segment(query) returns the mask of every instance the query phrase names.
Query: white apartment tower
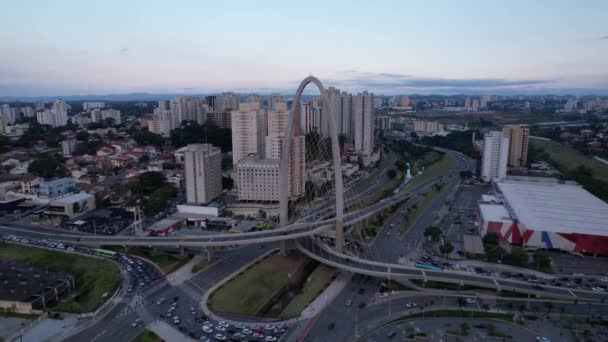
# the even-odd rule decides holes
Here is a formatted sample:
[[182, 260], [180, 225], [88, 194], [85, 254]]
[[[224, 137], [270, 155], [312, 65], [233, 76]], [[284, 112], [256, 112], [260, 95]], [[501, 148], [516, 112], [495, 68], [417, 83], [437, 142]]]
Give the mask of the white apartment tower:
[[179, 127], [184, 120], [191, 121], [195, 121], [200, 124], [204, 124], [206, 117], [206, 108], [203, 99], [194, 97], [176, 97], [169, 102], [170, 109], [174, 121], [173, 126]]
[[186, 146], [184, 153], [184, 165], [186, 181], [186, 195], [187, 203], [194, 204], [206, 204], [211, 202], [222, 193], [221, 152], [220, 147], [215, 147], [210, 144], [191, 144]]
[[492, 179], [503, 179], [506, 177], [507, 165], [509, 158], [509, 138], [504, 135], [502, 131], [492, 131], [484, 135], [484, 140], [482, 160], [482, 179], [485, 181], [489, 181]]
[[277, 103], [283, 102], [282, 97], [280, 94], [276, 93], [273, 93], [269, 95], [268, 100], [268, 109], [270, 110], [274, 110]]
[[[301, 129], [297, 123], [294, 127], [294, 133], [291, 142], [289, 161], [289, 171], [288, 175], [289, 191], [290, 196], [297, 197], [304, 194], [305, 178], [305, 137], [300, 134]], [[289, 111], [285, 102], [276, 103], [275, 110], [268, 111], [268, 135], [266, 138], [266, 159], [276, 159], [280, 160], [287, 131]]]
[[168, 120], [162, 119], [158, 117], [155, 116], [152, 120], [148, 120], [148, 130], [153, 133], [166, 137], [170, 136], [171, 126], [171, 122]]
[[238, 110], [240, 101], [238, 95], [232, 92], [225, 92], [216, 97], [216, 112], [223, 113], [221, 112]]
[[105, 119], [111, 118], [113, 119], [115, 124], [121, 124], [121, 113], [119, 110], [113, 109], [106, 109], [101, 111], [101, 116], [102, 120], [107, 120]]
[[[333, 115], [336, 126], [337, 135], [344, 135], [347, 139], [345, 141], [352, 142], [353, 137], [351, 124], [352, 126], [352, 95], [345, 92], [340, 92], [340, 90], [330, 86], [327, 91], [329, 100], [330, 112]], [[321, 124], [322, 132], [325, 136], [329, 136], [328, 121], [324, 120], [325, 121]], [[373, 107], [373, 100], [371, 106]]]
[[267, 133], [267, 116], [266, 111], [262, 108], [258, 102], [246, 102], [240, 104], [238, 110], [231, 111], [232, 145], [233, 165], [236, 166], [241, 159], [251, 154], [265, 154], [265, 140]]
[[354, 151], [368, 157], [373, 153], [374, 141], [373, 101], [374, 97], [372, 93], [365, 91], [354, 96], [352, 103], [353, 108], [352, 113], [353, 135]]
[[309, 102], [303, 102], [301, 105], [300, 117], [301, 133], [305, 135], [313, 131], [313, 111], [312, 104]]

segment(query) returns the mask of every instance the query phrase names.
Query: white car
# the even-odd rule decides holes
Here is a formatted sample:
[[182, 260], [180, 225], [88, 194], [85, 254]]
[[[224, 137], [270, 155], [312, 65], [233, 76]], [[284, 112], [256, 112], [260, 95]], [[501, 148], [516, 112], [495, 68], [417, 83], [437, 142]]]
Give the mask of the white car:
[[416, 303], [415, 303], [411, 302], [413, 303], [408, 303], [404, 306], [407, 308], [414, 308], [416, 307]]
[[227, 329], [223, 326], [221, 325], [217, 325], [219, 326], [216, 326], [216, 330], [220, 332], [225, 332], [226, 330]]
[[475, 304], [477, 303], [475, 299], [473, 298], [466, 298], [466, 303], [471, 304]]
[[594, 287], [593, 286], [592, 291], [597, 292], [605, 292], [605, 290], [603, 288], [599, 287]]
[[211, 327], [207, 326], [203, 326], [202, 329], [203, 332], [209, 334], [213, 333], [213, 329]]
[[250, 335], [254, 333], [253, 332], [251, 329], [246, 328], [242, 330], [242, 334], [246, 335]]
[[536, 337], [536, 341], [541, 342], [551, 342], [550, 339], [549, 339], [546, 337]]
[[227, 328], [229, 327], [229, 324], [228, 323], [224, 321], [220, 321], [219, 324], [221, 326]]
[[227, 340], [226, 336], [222, 335], [224, 334], [219, 334], [219, 333], [215, 335], [215, 339], [219, 341], [223, 341]]
[[268, 342], [276, 342], [277, 340], [277, 338], [273, 336], [266, 336], [265, 341]]
[[604, 282], [608, 282], [608, 277], [606, 278], [601, 278], [600, 281]]

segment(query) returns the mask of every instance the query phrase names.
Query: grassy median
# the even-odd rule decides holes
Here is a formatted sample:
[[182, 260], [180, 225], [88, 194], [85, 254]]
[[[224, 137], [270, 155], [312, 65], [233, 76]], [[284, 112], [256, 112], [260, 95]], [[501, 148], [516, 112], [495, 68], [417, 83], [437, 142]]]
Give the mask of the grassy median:
[[110, 298], [121, 282], [121, 274], [119, 268], [110, 261], [38, 248], [0, 242], [0, 260], [24, 262], [29, 263], [37, 267], [47, 268], [52, 271], [61, 271], [66, 272], [74, 276], [77, 290], [77, 294], [74, 298], [59, 304], [53, 309], [60, 311], [74, 313], [87, 313], [95, 310]]
[[443, 155], [438, 161], [426, 167], [424, 172], [420, 175], [413, 177], [406, 185], [401, 191], [402, 192], [412, 188], [418, 185], [431, 178], [447, 174], [454, 167], [455, 161], [454, 157], [450, 155]]
[[161, 270], [164, 274], [168, 274], [178, 269], [185, 264], [191, 260], [191, 256], [187, 254], [183, 256], [176, 253], [171, 253], [160, 251], [155, 251], [150, 248], [137, 247], [128, 249], [128, 254], [136, 256], [140, 256], [149, 260], [156, 264]]
[[164, 341], [164, 340], [150, 330], [145, 330], [132, 340], [132, 342], [160, 342]]
[[215, 291], [210, 295], [208, 303], [210, 309], [217, 312], [238, 314], [245, 315], [255, 315], [262, 306], [270, 300], [277, 291], [287, 285], [289, 281], [289, 274], [299, 268], [305, 260], [305, 257], [298, 253], [294, 253], [288, 256], [282, 256], [275, 254], [269, 256], [259, 261], [230, 280]]
[[305, 283], [303, 288], [300, 293], [296, 295], [279, 315], [282, 318], [291, 318], [299, 316], [303, 310], [329, 286], [336, 275], [336, 270], [328, 266], [321, 264], [319, 264], [309, 277], [309, 280]]

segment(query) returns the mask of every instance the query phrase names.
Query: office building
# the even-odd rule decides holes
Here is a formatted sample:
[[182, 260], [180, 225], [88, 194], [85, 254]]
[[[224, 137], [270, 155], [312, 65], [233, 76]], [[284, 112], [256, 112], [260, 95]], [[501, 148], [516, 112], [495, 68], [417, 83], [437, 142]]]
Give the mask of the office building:
[[279, 201], [279, 177], [280, 161], [277, 159], [260, 159], [256, 156], [249, 156], [239, 160], [238, 165], [238, 197], [239, 201], [268, 201], [275, 202]]
[[78, 187], [73, 177], [66, 177], [40, 183], [39, 188], [39, 196], [46, 198], [53, 198], [76, 191]]
[[492, 131], [484, 135], [483, 143], [482, 166], [482, 179], [485, 181], [489, 181], [493, 179], [503, 179], [506, 177], [507, 165], [509, 157], [509, 138], [504, 136], [504, 134], [500, 131]]
[[511, 126], [503, 127], [502, 133], [509, 139], [509, 154], [508, 165], [515, 167], [525, 167], [527, 164], [527, 159], [529, 139], [529, 128], [525, 128], [520, 126], [513, 125], [515, 126]]
[[249, 103], [245, 102], [240, 104], [238, 110], [231, 111], [232, 145], [233, 165], [237, 165], [239, 160], [250, 154], [259, 154], [263, 155], [265, 151], [265, 140], [267, 133], [267, 112], [256, 102]]
[[353, 139], [354, 151], [368, 157], [373, 153], [374, 141], [373, 101], [374, 95], [365, 91], [352, 97], [353, 102], [352, 107]]
[[186, 195], [187, 203], [194, 204], [206, 204], [211, 202], [222, 193], [221, 152], [220, 147], [215, 147], [210, 144], [190, 144], [183, 150], [184, 156], [184, 166], [186, 182]]

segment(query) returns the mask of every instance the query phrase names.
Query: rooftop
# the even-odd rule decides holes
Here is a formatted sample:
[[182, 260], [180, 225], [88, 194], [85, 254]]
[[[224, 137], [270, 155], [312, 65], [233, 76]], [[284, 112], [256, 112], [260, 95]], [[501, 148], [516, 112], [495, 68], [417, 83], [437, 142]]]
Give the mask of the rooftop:
[[504, 220], [511, 220], [510, 216], [504, 205], [500, 204], [480, 204], [479, 207], [481, 215], [485, 220], [498, 222]]
[[496, 184], [502, 194], [519, 221], [529, 229], [562, 233], [581, 233], [586, 234], [608, 236], [608, 204], [593, 195], [578, 185], [540, 182], [511, 181], [505, 180]]
[[67, 203], [75, 203], [93, 197], [93, 196], [89, 194], [84, 192], [79, 192], [81, 193], [76, 193], [68, 196], [62, 197], [52, 201], [52, 202]]

